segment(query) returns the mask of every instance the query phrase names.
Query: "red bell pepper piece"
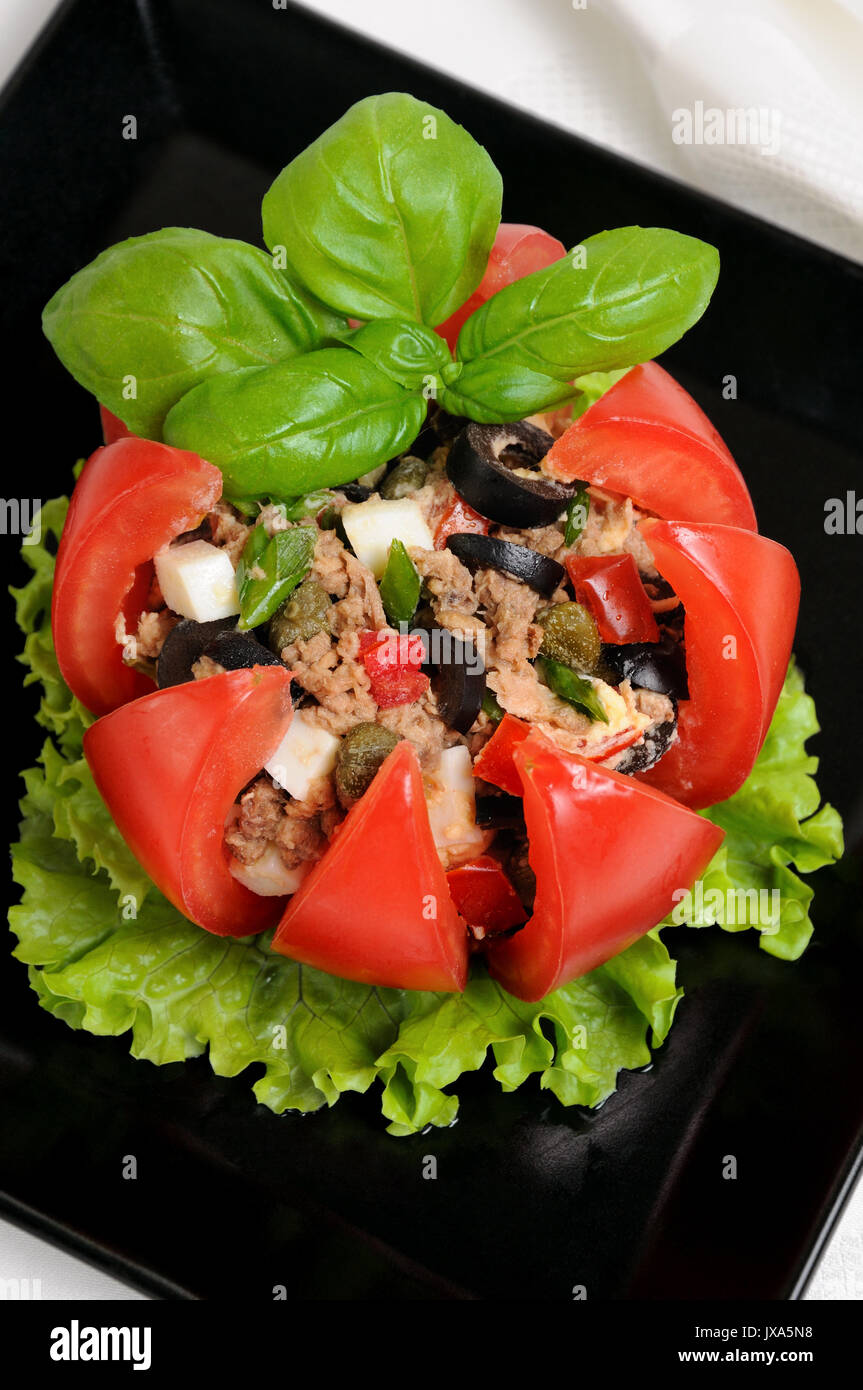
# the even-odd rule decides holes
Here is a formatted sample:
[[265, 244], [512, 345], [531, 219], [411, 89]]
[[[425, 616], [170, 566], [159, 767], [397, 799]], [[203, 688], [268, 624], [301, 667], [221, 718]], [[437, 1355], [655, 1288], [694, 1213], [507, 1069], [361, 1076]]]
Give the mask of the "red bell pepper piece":
[[572, 555], [567, 558], [566, 565], [578, 602], [588, 609], [595, 620], [601, 641], [613, 644], [652, 642], [660, 640], [658, 627], [632, 555], [626, 554], [593, 557]]
[[98, 788], [127, 844], [160, 890], [189, 919], [216, 935], [242, 936], [263, 930], [277, 919], [283, 900], [257, 896], [230, 874], [228, 854], [223, 842], [225, 821], [238, 794], [275, 752], [291, 721], [290, 673], [281, 667], [269, 666], [234, 671], [152, 692], [97, 720], [84, 734], [84, 753]]
[[145, 604], [154, 554], [179, 534], [196, 526], [221, 495], [222, 481], [220, 471], [194, 454], [130, 436], [96, 451], [86, 463], [74, 491], [57, 554], [52, 605], [52, 633], [60, 671], [75, 695], [94, 715], [101, 715], [153, 689], [153, 682], [124, 663], [114, 626], [121, 611], [132, 631]]
[[429, 677], [420, 671], [424, 653], [422, 640], [419, 635], [396, 634], [388, 631], [375, 632], [366, 630], [359, 634], [361, 658], [369, 675], [372, 697], [381, 709], [415, 702], [429, 687]]
[[532, 1002], [606, 962], [662, 920], [675, 904], [675, 890], [689, 888], [721, 844], [724, 832], [701, 816], [641, 783], [563, 751], [534, 732], [514, 750], [514, 760], [522, 782], [530, 861], [538, 884], [531, 921], [511, 937], [490, 939], [485, 945], [490, 972], [510, 993]]
[[474, 776], [481, 778], [511, 795], [522, 796], [522, 784], [513, 762], [514, 748], [525, 739], [530, 731], [530, 724], [506, 712], [491, 738], [482, 748], [474, 761], [473, 768]]
[[435, 532], [434, 541], [434, 549], [444, 549], [449, 535], [465, 533], [488, 535], [490, 522], [467, 504], [457, 493], [440, 520]]
[[684, 634], [690, 698], [679, 705], [678, 738], [655, 767], [638, 776], [688, 805], [702, 808], [730, 797], [748, 776], [768, 729], [784, 680], [793, 643], [801, 587], [794, 559], [783, 546], [747, 530], [719, 525], [698, 525], [650, 519], [639, 523], [661, 573], [673, 587], [686, 611]]
[[471, 926], [480, 928], [489, 935], [505, 931], [526, 921], [527, 914], [517, 893], [498, 860], [488, 855], [483, 855], [451, 870], [446, 874], [451, 896], [461, 917]]
[[134, 437], [131, 432], [121, 420], [104, 406], [100, 404], [99, 408], [104, 442], [107, 446], [122, 438]]
[[562, 243], [539, 228], [530, 225], [501, 223], [492, 248], [485, 273], [479, 285], [467, 301], [436, 330], [454, 351], [459, 332], [466, 319], [489, 298], [499, 290], [531, 273], [544, 268], [566, 254], [566, 249]]
[[558, 439], [546, 458], [543, 468], [563, 480], [580, 479], [632, 498], [638, 506], [664, 517], [695, 522], [723, 523], [757, 531], [757, 521], [747, 486], [729, 450], [712, 424], [685, 390], [659, 365], [651, 361], [630, 370]]
[[444, 991], [463, 991], [467, 979], [468, 941], [464, 924], [457, 914], [431, 834], [418, 759], [411, 742], [402, 739], [384, 762], [367, 791], [349, 812], [328, 849], [291, 898], [273, 940], [273, 949], [294, 959], [344, 978], [395, 988]]

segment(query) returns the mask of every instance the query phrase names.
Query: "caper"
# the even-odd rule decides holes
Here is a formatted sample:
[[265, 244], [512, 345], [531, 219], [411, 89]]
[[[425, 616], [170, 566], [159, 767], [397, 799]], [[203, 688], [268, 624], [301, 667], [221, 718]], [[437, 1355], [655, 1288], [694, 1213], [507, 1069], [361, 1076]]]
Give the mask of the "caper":
[[282, 649], [300, 640], [308, 640], [318, 632], [328, 630], [331, 599], [318, 580], [311, 578], [302, 582], [273, 614], [269, 624], [268, 639], [271, 650], [277, 655], [281, 654]]
[[543, 628], [543, 637], [540, 649], [541, 654], [559, 662], [587, 673], [593, 673], [599, 664], [601, 653], [601, 643], [596, 624], [587, 609], [577, 602], [565, 602], [551, 607], [538, 615], [537, 620]]
[[429, 467], [428, 463], [412, 455], [407, 455], [399, 461], [382, 482], [379, 489], [380, 495], [384, 498], [390, 500], [403, 498], [410, 495], [423, 486]]
[[383, 726], [373, 722], [366, 722], [355, 725], [341, 740], [336, 760], [335, 777], [337, 794], [343, 805], [347, 807], [360, 798], [367, 789], [381, 765], [399, 741], [399, 736]]

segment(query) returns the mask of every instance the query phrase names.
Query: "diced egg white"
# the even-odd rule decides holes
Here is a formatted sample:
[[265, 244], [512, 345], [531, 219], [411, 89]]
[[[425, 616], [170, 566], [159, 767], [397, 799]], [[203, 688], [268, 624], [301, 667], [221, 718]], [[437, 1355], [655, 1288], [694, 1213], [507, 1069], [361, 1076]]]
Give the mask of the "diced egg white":
[[492, 834], [476, 825], [476, 795], [470, 752], [462, 744], [444, 750], [435, 762], [424, 774], [425, 793], [432, 836], [445, 869], [480, 855], [491, 840]]
[[384, 573], [391, 543], [398, 538], [407, 548], [414, 546], [433, 550], [434, 540], [420, 508], [413, 498], [385, 499], [373, 497], [362, 503], [349, 503], [342, 509], [341, 518], [346, 534], [359, 560], [378, 578]]
[[308, 862], [290, 869], [284, 865], [276, 847], [272, 844], [254, 864], [243, 864], [232, 856], [229, 861], [229, 869], [233, 877], [256, 894], [263, 896], [281, 896], [295, 893], [312, 865]]
[[265, 765], [265, 769], [279, 785], [294, 798], [301, 801], [306, 799], [314, 781], [329, 774], [334, 768], [340, 740], [315, 723], [305, 711], [295, 711], [287, 732], [273, 755]]
[[154, 558], [156, 576], [167, 606], [184, 617], [201, 622], [227, 617], [240, 612], [234, 569], [226, 550], [201, 540], [178, 546], [163, 548]]

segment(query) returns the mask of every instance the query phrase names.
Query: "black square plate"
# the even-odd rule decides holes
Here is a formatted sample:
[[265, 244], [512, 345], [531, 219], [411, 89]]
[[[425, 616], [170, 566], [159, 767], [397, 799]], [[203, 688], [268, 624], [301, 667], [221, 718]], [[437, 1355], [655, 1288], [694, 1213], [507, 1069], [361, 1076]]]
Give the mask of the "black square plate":
[[[215, 1080], [204, 1061], [158, 1069], [129, 1058], [126, 1040], [77, 1035], [40, 1010], [21, 966], [5, 961], [2, 986], [0, 1178], [7, 1212], [157, 1294], [266, 1299], [278, 1283], [298, 1298], [569, 1298], [580, 1283], [592, 1298], [790, 1297], [799, 1292], [850, 1173], [860, 1134], [863, 1053], [857, 997], [863, 975], [857, 886], [847, 864], [817, 876], [817, 938], [801, 963], [789, 966], [759, 952], [753, 933], [669, 932], [687, 994], [670, 1039], [647, 1074], [628, 1075], [599, 1114], [564, 1109], [532, 1084], [506, 1097], [485, 1072], [462, 1080], [459, 1124], [405, 1141], [386, 1136], [373, 1097], [346, 1096], [332, 1112], [278, 1118], [254, 1103], [247, 1079]], [[853, 265], [574, 138], [295, 9], [277, 10], [265, 0], [75, 0], [65, 6], [6, 94], [0, 184], [4, 191], [5, 489], [49, 496], [68, 489], [70, 463], [98, 444], [96, 410], [55, 361], [39, 330], [40, 306], [73, 271], [117, 238], [178, 222], [259, 242], [258, 202], [275, 171], [357, 99], [373, 91], [405, 89], [442, 107], [489, 148], [505, 179], [505, 217], [544, 225], [570, 245], [594, 230], [632, 223], [667, 225], [718, 244], [725, 269], [709, 313], [667, 360], [719, 426], [750, 481], [764, 532], [790, 545], [802, 568], [804, 595], [797, 650], [821, 715], [822, 790], [845, 814], [853, 840], [862, 825], [860, 537], [824, 534], [824, 501], [856, 486], [859, 474], [862, 273]], [[5, 715], [10, 768], [6, 807], [11, 835], [14, 768], [40, 744], [30, 691]], [[17, 633], [6, 625], [7, 694], [20, 688]], [[1, 537], [9, 580], [22, 578], [13, 537]], [[138, 1156], [138, 1181], [120, 1180], [125, 1154]], [[423, 1156], [438, 1157], [438, 1181], [422, 1181]], [[723, 1157], [737, 1157], [738, 1181], [722, 1181]], [[721, 399], [726, 375], [737, 377], [738, 400]], [[124, 116], [137, 117], [138, 140], [123, 139]]]

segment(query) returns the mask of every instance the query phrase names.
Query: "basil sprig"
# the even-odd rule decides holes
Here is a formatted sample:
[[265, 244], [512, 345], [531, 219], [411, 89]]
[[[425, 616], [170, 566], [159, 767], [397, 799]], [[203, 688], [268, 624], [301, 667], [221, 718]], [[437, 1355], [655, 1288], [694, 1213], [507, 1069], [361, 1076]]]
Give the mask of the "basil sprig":
[[[468, 401], [476, 398], [486, 411], [509, 409], [515, 392], [526, 411], [547, 408], [550, 380], [566, 385], [570, 399], [579, 393], [568, 384], [581, 375], [611, 371], [646, 361], [664, 351], [696, 322], [708, 304], [718, 277], [718, 251], [704, 242], [667, 229], [628, 227], [599, 233], [556, 262], [505, 287], [479, 307], [464, 323], [457, 342], [456, 359], [463, 364], [455, 389]], [[531, 405], [531, 383], [538, 374], [543, 379], [535, 384], [537, 404]]]
[[554, 693], [587, 715], [591, 720], [609, 723], [608, 716], [591, 681], [575, 673], [570, 667], [546, 657], [537, 657], [536, 668]]
[[352, 481], [408, 448], [423, 425], [429, 395], [446, 411], [485, 423], [503, 423], [573, 402], [576, 415], [622, 371], [666, 349], [702, 315], [716, 281], [719, 258], [712, 246], [669, 230], [632, 227], [599, 233], [552, 265], [497, 292], [471, 315], [461, 329], [454, 358], [434, 329], [467, 299], [482, 278], [499, 222], [502, 180], [485, 150], [442, 112], [401, 92], [363, 99], [284, 168], [263, 198], [264, 235], [273, 257], [251, 246], [187, 228], [170, 228], [120, 243], [95, 259], [55, 294], [43, 313], [45, 332], [68, 370], [136, 433], [196, 451], [223, 470], [226, 493], [252, 515], [260, 497], [286, 498]]
[[422, 427], [427, 405], [422, 395], [401, 387], [359, 354], [344, 347], [321, 349], [274, 366], [254, 368], [214, 377], [200, 384], [173, 407], [165, 422], [165, 439], [171, 444], [197, 453], [222, 469], [227, 490], [239, 496], [261, 493], [280, 495], [339, 485], [381, 465], [408, 447]]
[[476, 288], [484, 272], [501, 216], [502, 178], [484, 148], [440, 110], [405, 93], [388, 93], [362, 99], [281, 171], [263, 199], [264, 240], [271, 250], [282, 246], [292, 275], [335, 310], [362, 320], [403, 317], [434, 327], [455, 311]]
[[404, 544], [395, 538], [390, 545], [386, 567], [379, 583], [380, 596], [387, 618], [395, 625], [410, 622], [417, 608], [421, 587], [420, 577], [408, 554]]
[[57, 355], [74, 378], [138, 434], [159, 440], [166, 412], [190, 389], [211, 376], [254, 365], [271, 364], [314, 348], [345, 326], [343, 321], [276, 270], [267, 253], [246, 243], [187, 228], [168, 228], [116, 244], [74, 275], [51, 299], [43, 312], [43, 328]]
[[238, 627], [243, 630], [249, 630], [267, 621], [290, 593], [307, 574], [313, 561], [316, 536], [316, 528], [298, 526], [269, 536], [264, 525], [253, 528], [242, 553], [236, 575], [241, 614]]

